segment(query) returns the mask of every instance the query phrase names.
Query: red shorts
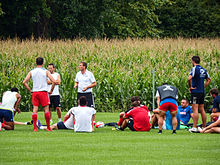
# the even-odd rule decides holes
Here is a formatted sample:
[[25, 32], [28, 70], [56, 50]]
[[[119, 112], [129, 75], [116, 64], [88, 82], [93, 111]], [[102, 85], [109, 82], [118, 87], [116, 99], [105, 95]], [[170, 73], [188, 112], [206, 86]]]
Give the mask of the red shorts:
[[177, 111], [177, 105], [176, 105], [172, 103], [168, 102], [166, 103], [162, 103], [164, 104], [160, 105], [159, 110], [165, 111], [165, 113], [168, 109], [170, 112]]
[[34, 106], [38, 106], [38, 108], [40, 104], [42, 107], [46, 106], [50, 104], [48, 92], [44, 91], [39, 91], [41, 92], [33, 92], [32, 95], [32, 103]]

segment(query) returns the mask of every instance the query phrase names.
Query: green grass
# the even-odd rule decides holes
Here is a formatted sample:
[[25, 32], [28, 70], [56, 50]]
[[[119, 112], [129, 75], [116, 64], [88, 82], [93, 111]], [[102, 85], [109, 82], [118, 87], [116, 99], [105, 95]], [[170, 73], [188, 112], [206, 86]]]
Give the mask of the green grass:
[[[218, 134], [191, 134], [185, 130], [179, 130], [176, 135], [172, 135], [170, 130], [164, 130], [162, 135], [157, 134], [157, 129], [152, 130], [149, 132], [132, 132], [127, 129], [124, 132], [112, 131], [112, 127], [108, 127], [96, 129], [94, 133], [75, 133], [71, 130], [56, 130], [52, 132], [41, 130], [37, 132], [33, 132], [33, 126], [26, 126], [16, 125], [14, 131], [0, 131], [0, 165], [11, 164], [64, 164], [152, 164], [156, 165], [161, 164], [191, 164], [195, 165], [210, 164], [218, 164], [220, 159], [219, 155], [220, 151], [219, 136]], [[96, 121], [111, 122], [117, 122], [118, 118], [118, 113], [97, 113], [96, 117]], [[15, 116], [15, 121], [29, 121], [31, 118], [31, 112], [26, 112]], [[39, 112], [38, 118], [43, 122], [45, 121], [43, 113]], [[55, 113], [53, 113], [53, 120], [56, 121], [57, 117]], [[65, 116], [63, 112], [62, 117]]]

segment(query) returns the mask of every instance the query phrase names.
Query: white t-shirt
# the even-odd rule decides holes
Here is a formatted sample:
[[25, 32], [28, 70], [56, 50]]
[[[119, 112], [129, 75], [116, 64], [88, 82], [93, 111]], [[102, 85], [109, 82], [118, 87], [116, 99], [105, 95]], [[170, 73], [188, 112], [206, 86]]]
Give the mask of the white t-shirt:
[[16, 92], [6, 91], [3, 96], [2, 100], [2, 104], [0, 105], [0, 109], [4, 109], [13, 111], [14, 110], [14, 106], [17, 100], [16, 94], [18, 93]]
[[47, 91], [48, 89], [47, 79], [46, 72], [47, 70], [44, 68], [36, 68], [32, 70], [31, 73], [32, 78], [33, 82], [33, 87], [32, 91], [34, 92], [43, 91]]
[[75, 82], [78, 82], [78, 92], [80, 93], [87, 93], [92, 92], [92, 88], [87, 89], [85, 92], [83, 90], [83, 88], [87, 87], [93, 83], [96, 82], [95, 78], [92, 72], [91, 72], [87, 70], [86, 71], [83, 75], [80, 70], [76, 75], [75, 80]]
[[[59, 85], [55, 85], [54, 89], [51, 95], [52, 96], [56, 95], [60, 95], [59, 92]], [[51, 74], [54, 79], [57, 80], [57, 78], [59, 74], [60, 73], [56, 73], [56, 72], [52, 74]], [[49, 85], [48, 86], [48, 92], [51, 90], [52, 84], [51, 84]]]
[[72, 110], [71, 108], [67, 113], [67, 115], [71, 115], [70, 116], [64, 123], [65, 126], [69, 129], [74, 129], [73, 124], [73, 116], [71, 112]]
[[93, 108], [85, 106], [81, 107], [83, 106], [77, 106], [79, 107], [75, 107], [71, 108], [72, 112], [73, 116], [74, 114], [75, 120], [74, 131], [77, 132], [92, 132], [92, 117], [95, 113], [96, 115], [96, 110]]

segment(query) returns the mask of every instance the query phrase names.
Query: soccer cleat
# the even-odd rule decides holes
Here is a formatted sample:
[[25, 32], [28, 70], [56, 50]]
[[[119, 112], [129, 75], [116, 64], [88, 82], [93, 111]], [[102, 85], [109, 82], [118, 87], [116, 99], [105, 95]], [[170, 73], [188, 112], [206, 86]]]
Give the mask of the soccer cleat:
[[37, 127], [39, 130], [42, 125], [40, 121], [41, 120], [37, 120]]
[[192, 133], [199, 133], [198, 129], [193, 127], [193, 128], [188, 129], [189, 132]]
[[202, 132], [203, 129], [199, 127], [198, 126], [198, 131], [201, 132]]
[[27, 125], [32, 125], [33, 124], [33, 120], [29, 121], [31, 122], [27, 122]]
[[158, 134], [162, 134], [162, 130], [160, 130], [159, 129]]
[[113, 126], [115, 127], [115, 130], [120, 131], [124, 131], [120, 126], [120, 129], [117, 125]]

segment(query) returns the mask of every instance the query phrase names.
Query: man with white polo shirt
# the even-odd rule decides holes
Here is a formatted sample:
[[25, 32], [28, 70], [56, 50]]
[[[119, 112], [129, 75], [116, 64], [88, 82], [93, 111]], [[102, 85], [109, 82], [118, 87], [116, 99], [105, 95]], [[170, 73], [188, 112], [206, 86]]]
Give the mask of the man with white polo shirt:
[[[94, 101], [92, 93], [92, 88], [96, 86], [97, 84], [94, 76], [93, 73], [87, 70], [87, 63], [83, 62], [81, 62], [79, 66], [79, 71], [76, 75], [75, 79], [75, 83], [74, 88], [76, 88], [78, 87], [77, 97], [77, 101], [81, 96], [85, 96], [88, 102], [87, 106], [90, 107], [94, 107]], [[77, 103], [78, 105], [78, 100]]]
[[[48, 70], [49, 70], [52, 76], [56, 81], [54, 89], [51, 95], [50, 96], [50, 103], [49, 107], [50, 117], [51, 118], [50, 122], [52, 123], [52, 115], [51, 111], [54, 106], [54, 109], [56, 109], [58, 117], [59, 123], [61, 120], [61, 108], [60, 99], [59, 86], [61, 82], [60, 74], [56, 72], [55, 71], [55, 65], [52, 63], [51, 62], [48, 66]], [[50, 91], [52, 86], [52, 82], [48, 79], [47, 78], [48, 86], [48, 92]]]
[[87, 105], [87, 101], [85, 96], [81, 96], [78, 100], [78, 103], [79, 105], [80, 106], [71, 108], [71, 114], [72, 112], [74, 123], [75, 121], [74, 127], [74, 131], [77, 132], [90, 132], [94, 131], [93, 125], [95, 118], [96, 110], [94, 108], [86, 106]]
[[0, 106], [0, 132], [3, 127], [6, 130], [14, 130], [14, 115], [13, 113], [14, 111], [20, 113], [20, 109], [18, 107], [19, 104], [21, 99], [21, 95], [18, 93], [18, 89], [16, 88], [12, 88], [11, 91], [7, 91], [3, 93], [2, 102]]
[[[42, 57], [38, 57], [36, 60], [37, 67], [29, 72], [23, 82], [23, 84], [27, 90], [31, 92], [32, 94], [32, 99], [33, 109], [32, 118], [34, 126], [34, 131], [37, 131], [37, 127], [36, 125], [37, 121], [37, 117], [38, 107], [41, 105], [43, 108], [45, 113], [45, 117], [47, 125], [47, 131], [51, 131], [50, 126], [50, 121], [49, 106], [50, 102], [49, 99], [49, 94], [50, 94], [52, 93], [56, 82], [52, 76], [49, 71], [44, 68], [43, 67], [44, 61]], [[50, 91], [48, 95], [47, 89], [48, 90], [47, 78], [48, 78], [51, 80], [52, 84], [51, 90]], [[28, 83], [31, 78], [32, 78], [33, 82], [33, 88], [32, 91], [28, 85]]]

